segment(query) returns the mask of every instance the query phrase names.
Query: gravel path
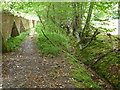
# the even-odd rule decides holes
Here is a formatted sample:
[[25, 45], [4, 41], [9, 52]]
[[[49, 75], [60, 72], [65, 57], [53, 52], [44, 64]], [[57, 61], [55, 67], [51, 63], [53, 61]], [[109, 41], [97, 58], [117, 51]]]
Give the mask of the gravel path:
[[75, 87], [73, 83], [70, 83], [74, 81], [74, 79], [69, 76], [71, 72], [70, 68], [70, 64], [65, 61], [65, 57], [63, 55], [63, 57], [61, 56], [53, 58], [43, 58], [39, 56], [40, 52], [37, 48], [36, 43], [34, 39], [34, 33], [32, 30], [30, 34], [27, 38], [26, 36], [26, 38], [18, 50], [19, 51], [14, 52], [10, 52], [10, 53], [3, 54], [3, 71], [2, 69], [3, 75], [3, 88], [71, 88]]

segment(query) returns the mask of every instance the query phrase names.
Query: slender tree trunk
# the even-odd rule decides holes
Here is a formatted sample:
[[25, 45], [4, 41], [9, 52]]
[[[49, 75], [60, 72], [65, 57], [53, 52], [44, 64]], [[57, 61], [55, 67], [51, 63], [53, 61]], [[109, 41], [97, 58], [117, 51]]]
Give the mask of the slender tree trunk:
[[81, 41], [79, 37], [79, 34], [75, 34], [77, 38], [80, 49], [82, 49], [82, 46], [80, 42]]
[[82, 30], [82, 25], [83, 13], [83, 7], [82, 9], [83, 5], [81, 2], [80, 13], [79, 26], [80, 30]]
[[[77, 7], [77, 4], [79, 3], [74, 3], [73, 5], [74, 11], [74, 15], [72, 23], [73, 23], [73, 36], [75, 36], [77, 38], [80, 49], [82, 49], [82, 44], [81, 46], [79, 34], [77, 34], [77, 30], [76, 30], [78, 27], [78, 20], [79, 22], [78, 17], [79, 17], [77, 13], [77, 9], [76, 11]], [[79, 13], [79, 12], [78, 11], [78, 13]]]
[[92, 14], [93, 6], [94, 6], [94, 2], [90, 2], [89, 12], [87, 17], [85, 26], [84, 27], [82, 33], [82, 37], [84, 32], [84, 31], [88, 29], [89, 29], [90, 22]]
[[48, 7], [47, 15], [47, 19], [49, 19], [49, 14], [51, 3], [50, 3]]
[[84, 5], [82, 1], [81, 3], [80, 10], [79, 23], [80, 32], [79, 33], [79, 37], [82, 38], [82, 26], [83, 14], [84, 14], [83, 11], [83, 5]]
[[53, 20], [54, 25], [56, 23], [55, 20], [55, 5], [53, 3], [53, 13], [54, 11]]
[[73, 36], [75, 36], [75, 34], [77, 26], [77, 14], [76, 7], [76, 3], [73, 3], [74, 14], [72, 22], [73, 26]]

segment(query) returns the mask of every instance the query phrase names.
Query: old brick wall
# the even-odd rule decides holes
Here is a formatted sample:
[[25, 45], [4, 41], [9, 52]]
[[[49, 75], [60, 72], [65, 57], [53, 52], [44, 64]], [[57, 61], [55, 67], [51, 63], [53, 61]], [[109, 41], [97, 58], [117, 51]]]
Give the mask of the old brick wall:
[[37, 21], [33, 20], [29, 20], [22, 17], [15, 16], [11, 14], [7, 13], [2, 13], [2, 17], [0, 17], [1, 21], [0, 23], [2, 23], [1, 27], [2, 26], [1, 34], [2, 32], [2, 42], [4, 43], [2, 43], [4, 47], [8, 48], [7, 47], [7, 43], [6, 43], [8, 39], [12, 36], [13, 36], [13, 37], [18, 35], [22, 32], [25, 32], [27, 28], [28, 29], [34, 27], [37, 23]]
[[14, 20], [14, 16], [12, 15], [7, 14], [3, 13], [2, 16], [2, 29], [3, 35], [4, 35], [6, 40], [11, 37], [11, 31], [13, 26]]

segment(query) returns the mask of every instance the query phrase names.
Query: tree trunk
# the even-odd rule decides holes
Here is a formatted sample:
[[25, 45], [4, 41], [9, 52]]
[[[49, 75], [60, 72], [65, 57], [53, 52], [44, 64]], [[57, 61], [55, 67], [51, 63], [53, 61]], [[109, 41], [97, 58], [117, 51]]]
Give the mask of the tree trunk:
[[75, 34], [75, 35], [77, 38], [80, 49], [82, 49], [82, 44], [81, 46], [79, 34]]
[[47, 16], [47, 20], [49, 18], [49, 14], [51, 3], [50, 3], [48, 7]]
[[82, 37], [83, 35], [85, 30], [89, 29], [90, 22], [92, 14], [93, 6], [94, 6], [94, 2], [90, 2], [89, 12], [87, 18], [86, 23], [84, 27], [82, 33]]
[[73, 35], [75, 38], [75, 34], [77, 26], [77, 18], [78, 20], [77, 16], [76, 5], [76, 3], [73, 3], [74, 14], [72, 22], [73, 26], [72, 25], [73, 31]]
[[53, 3], [53, 13], [54, 11], [53, 20], [54, 25], [55, 23], [55, 5]]

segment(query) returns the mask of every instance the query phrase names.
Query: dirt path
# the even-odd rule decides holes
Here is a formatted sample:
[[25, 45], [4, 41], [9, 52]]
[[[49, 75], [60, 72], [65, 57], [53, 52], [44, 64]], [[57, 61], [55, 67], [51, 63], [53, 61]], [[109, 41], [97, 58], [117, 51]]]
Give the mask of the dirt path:
[[3, 77], [3, 88], [39, 88], [58, 88], [62, 87], [71, 88], [76, 87], [71, 82], [75, 80], [68, 75], [71, 73], [69, 66], [70, 68], [70, 65], [66, 62], [64, 60], [62, 56], [61, 57], [57, 57], [52, 59], [53, 58], [44, 58], [40, 57], [40, 53], [38, 49], [37, 48], [36, 43], [34, 39], [34, 33], [35, 32], [31, 31], [30, 35], [25, 39], [18, 50], [19, 51], [4, 54], [3, 57]]

